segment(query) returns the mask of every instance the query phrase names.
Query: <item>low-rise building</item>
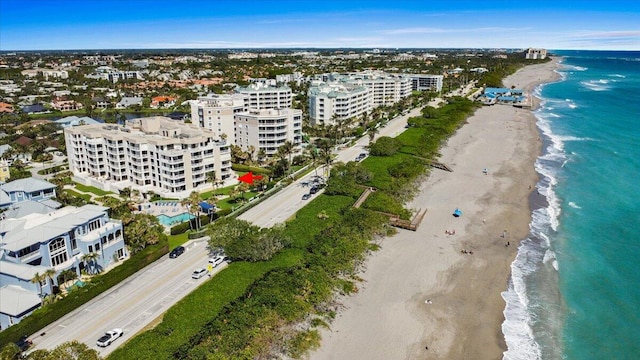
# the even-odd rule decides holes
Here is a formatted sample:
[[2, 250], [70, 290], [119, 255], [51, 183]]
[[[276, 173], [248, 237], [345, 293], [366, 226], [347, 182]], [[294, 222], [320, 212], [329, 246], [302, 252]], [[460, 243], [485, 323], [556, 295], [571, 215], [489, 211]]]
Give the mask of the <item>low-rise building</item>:
[[56, 196], [56, 186], [53, 184], [41, 179], [30, 177], [32, 178], [27, 178], [19, 179], [0, 185], [0, 197], [4, 200], [0, 200], [0, 208], [6, 208], [13, 204], [20, 203], [26, 201], [44, 201], [52, 199]]
[[164, 117], [149, 117], [126, 121], [125, 126], [113, 125], [93, 125], [65, 128], [65, 139], [70, 170], [78, 181], [112, 191], [129, 187], [136, 189], [142, 192], [152, 191], [166, 197], [186, 197], [193, 191], [205, 190], [211, 187], [206, 175], [213, 172], [220, 181], [232, 177], [230, 148], [227, 142], [223, 141], [211, 131]]
[[[110, 219], [107, 214], [107, 208], [95, 205], [86, 205], [82, 207], [67, 207], [44, 213], [36, 212], [16, 217], [5, 217], [0, 223], [0, 309], [0, 329], [4, 329], [16, 323], [40, 306], [40, 297], [53, 293], [61, 281], [58, 277], [63, 270], [74, 270], [79, 277], [84, 268], [92, 272], [99, 272], [128, 256], [124, 243], [122, 222]], [[88, 261], [83, 257], [88, 254], [96, 254], [92, 261]], [[42, 276], [49, 270], [53, 270], [49, 276]], [[36, 275], [40, 276], [40, 282], [35, 281]]]
[[417, 91], [432, 91], [439, 92], [442, 90], [443, 82], [443, 75], [416, 74], [410, 74], [406, 75], [411, 79], [412, 90]]
[[137, 105], [142, 106], [143, 102], [143, 98], [141, 97], [123, 97], [116, 105], [116, 109], [122, 109]]

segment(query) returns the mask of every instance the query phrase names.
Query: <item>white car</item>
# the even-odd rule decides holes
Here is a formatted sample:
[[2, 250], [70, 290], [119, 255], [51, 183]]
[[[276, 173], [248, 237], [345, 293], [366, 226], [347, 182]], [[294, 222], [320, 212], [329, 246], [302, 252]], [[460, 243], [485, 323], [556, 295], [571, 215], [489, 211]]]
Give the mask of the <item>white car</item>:
[[205, 269], [201, 268], [197, 269], [192, 273], [192, 278], [194, 279], [198, 279], [202, 277], [208, 273], [209, 272]]
[[106, 333], [97, 340], [97, 345], [101, 347], [105, 347], [109, 345], [124, 334], [122, 329], [117, 328], [106, 332]]
[[223, 262], [224, 262], [225, 258], [223, 255], [218, 255], [214, 257], [209, 259], [209, 263], [212, 264], [213, 267], [217, 267], [219, 265]]

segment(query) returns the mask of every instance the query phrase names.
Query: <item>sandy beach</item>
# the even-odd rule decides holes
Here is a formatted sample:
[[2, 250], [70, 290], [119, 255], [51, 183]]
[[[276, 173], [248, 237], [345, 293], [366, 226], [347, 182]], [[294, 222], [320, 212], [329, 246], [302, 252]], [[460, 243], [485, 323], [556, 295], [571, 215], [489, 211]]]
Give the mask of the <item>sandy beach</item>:
[[[416, 232], [401, 230], [395, 236], [381, 240], [382, 248], [368, 259], [359, 292], [352, 296], [340, 299], [344, 307], [328, 329], [321, 332], [322, 344], [320, 349], [310, 354], [310, 359], [500, 359], [505, 348], [501, 327], [505, 303], [499, 294], [507, 288], [511, 263], [515, 257], [519, 241], [528, 234], [530, 219], [529, 196], [537, 180], [533, 165], [541, 149], [541, 143], [532, 110], [501, 105], [480, 108], [442, 149], [440, 160], [454, 168], [452, 173], [434, 169], [411, 204], [411, 209], [428, 208], [427, 214]], [[505, 85], [525, 89], [530, 95], [537, 84], [557, 80], [557, 62], [527, 66], [504, 80]], [[464, 214], [457, 218], [451, 215], [459, 207]], [[455, 230], [454, 236], [444, 233]]]

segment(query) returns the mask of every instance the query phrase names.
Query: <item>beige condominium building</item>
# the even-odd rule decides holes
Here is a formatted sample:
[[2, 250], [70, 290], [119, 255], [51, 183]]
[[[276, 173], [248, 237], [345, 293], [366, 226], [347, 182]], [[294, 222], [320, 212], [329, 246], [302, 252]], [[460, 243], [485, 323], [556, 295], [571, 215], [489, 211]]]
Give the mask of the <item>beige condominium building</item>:
[[354, 73], [346, 75], [346, 81], [352, 84], [360, 85], [370, 89], [372, 93], [372, 108], [384, 105], [392, 105], [411, 95], [412, 87], [411, 79], [403, 75], [395, 74], [389, 74], [379, 71], [363, 71], [365, 72]]
[[237, 145], [241, 147], [243, 151], [248, 151], [250, 146], [254, 147], [255, 152], [254, 157], [261, 149], [268, 157], [276, 154], [278, 147], [282, 146], [287, 140], [295, 146], [299, 146], [302, 141], [302, 111], [297, 109], [263, 109], [261, 110], [253, 110], [236, 114], [235, 140]]
[[346, 119], [359, 117], [367, 113], [373, 109], [373, 94], [371, 89], [361, 85], [357, 85], [343, 82], [332, 82], [328, 83], [317, 81], [312, 81], [308, 94], [309, 115], [312, 125], [334, 125], [337, 121]]
[[65, 128], [65, 139], [70, 169], [77, 181], [107, 190], [117, 190], [129, 187], [145, 192], [151, 191], [166, 197], [187, 197], [191, 191], [208, 189], [211, 185], [207, 178], [208, 173], [215, 172], [217, 179], [224, 180], [232, 176], [230, 151], [228, 143], [222, 140], [211, 131], [164, 117], [148, 117], [127, 121], [125, 126], [110, 124], [89, 125]]
[[204, 97], [200, 97], [195, 101], [191, 101], [191, 120], [194, 125], [210, 130], [218, 137], [225, 135], [227, 140], [231, 144], [235, 144], [235, 121], [234, 116], [238, 113], [247, 111], [246, 105], [247, 97], [245, 94], [210, 94]]
[[236, 93], [242, 94], [247, 96], [245, 107], [248, 109], [274, 109], [291, 108], [292, 104], [292, 90], [287, 86], [282, 86], [276, 87], [267, 85], [263, 83], [254, 83], [244, 87], [237, 87], [235, 90]]

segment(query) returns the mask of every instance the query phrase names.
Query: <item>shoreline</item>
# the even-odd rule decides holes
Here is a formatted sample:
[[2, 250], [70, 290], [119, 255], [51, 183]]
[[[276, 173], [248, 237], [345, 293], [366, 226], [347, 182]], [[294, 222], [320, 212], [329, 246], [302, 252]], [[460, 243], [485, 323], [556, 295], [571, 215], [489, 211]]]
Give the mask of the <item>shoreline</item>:
[[[543, 147], [533, 111], [539, 106], [539, 100], [533, 96], [534, 87], [557, 79], [558, 59], [551, 62], [526, 66], [504, 80], [505, 86], [523, 87], [535, 100], [531, 110], [501, 105], [479, 108], [442, 148], [439, 160], [451, 166], [455, 172], [450, 173], [434, 169], [420, 187], [420, 192], [407, 207], [412, 208], [428, 208], [427, 215], [416, 232], [400, 230], [397, 235], [381, 240], [381, 248], [367, 260], [358, 293], [341, 300], [345, 310], [341, 311], [331, 325], [331, 329], [321, 331], [322, 347], [309, 355], [311, 359], [340, 359], [349, 358], [386, 359], [393, 358], [490, 359], [501, 358], [506, 346], [501, 328], [505, 304], [500, 293], [506, 290], [512, 263], [516, 256], [518, 243], [528, 235], [531, 218], [530, 197], [539, 178], [533, 166]], [[454, 208], [460, 208], [464, 213], [459, 219], [452, 216]], [[456, 230], [456, 235], [446, 235], [445, 230]]]

